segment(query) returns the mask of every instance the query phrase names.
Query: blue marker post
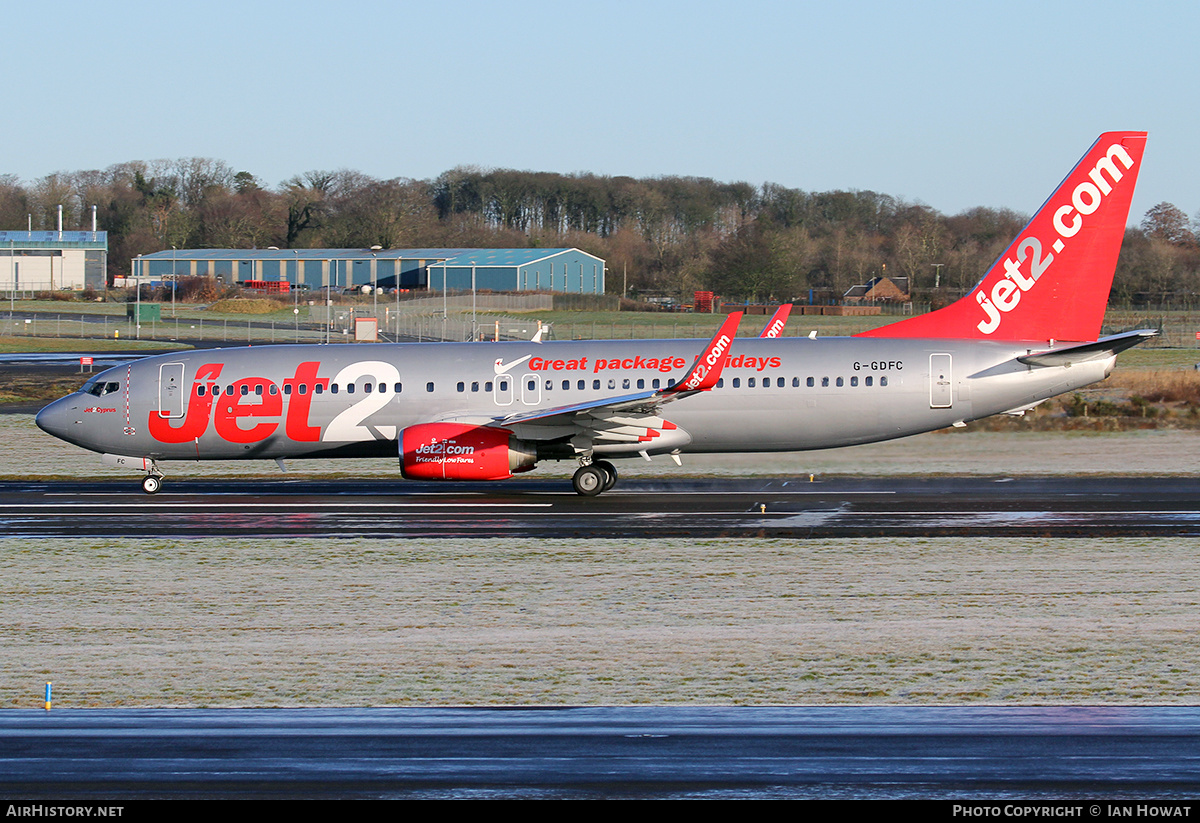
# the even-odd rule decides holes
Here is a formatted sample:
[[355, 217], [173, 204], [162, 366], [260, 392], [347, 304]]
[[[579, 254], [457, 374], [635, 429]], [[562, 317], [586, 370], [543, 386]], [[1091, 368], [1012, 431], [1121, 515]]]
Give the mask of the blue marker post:
[[52, 701], [51, 695], [52, 691], [52, 682], [47, 682], [45, 686], [45, 711], [51, 711]]

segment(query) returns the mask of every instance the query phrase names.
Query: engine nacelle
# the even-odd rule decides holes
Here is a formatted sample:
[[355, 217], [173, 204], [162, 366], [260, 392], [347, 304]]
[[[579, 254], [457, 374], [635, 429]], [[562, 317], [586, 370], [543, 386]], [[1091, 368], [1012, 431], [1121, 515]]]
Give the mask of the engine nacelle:
[[508, 430], [455, 423], [429, 423], [404, 428], [400, 437], [400, 454], [402, 475], [408, 479], [459, 480], [494, 480], [510, 478], [514, 472], [530, 470], [537, 461], [536, 449], [517, 439]]

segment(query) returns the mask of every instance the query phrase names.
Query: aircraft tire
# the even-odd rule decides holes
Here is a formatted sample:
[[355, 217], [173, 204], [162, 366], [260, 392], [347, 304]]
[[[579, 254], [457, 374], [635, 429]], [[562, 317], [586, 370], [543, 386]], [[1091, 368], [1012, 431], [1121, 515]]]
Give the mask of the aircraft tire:
[[616, 467], [609, 461], [599, 460], [601, 461], [594, 461], [592, 465], [597, 467], [603, 470], [607, 476], [602, 491], [606, 492], [613, 488], [616, 484], [618, 479], [618, 473]]
[[157, 493], [162, 488], [162, 477], [155, 475], [146, 475], [141, 482], [142, 487], [144, 492], [152, 495]]
[[572, 480], [575, 491], [579, 494], [585, 496], [595, 496], [604, 491], [609, 477], [607, 472], [593, 464], [580, 467], [574, 474]]

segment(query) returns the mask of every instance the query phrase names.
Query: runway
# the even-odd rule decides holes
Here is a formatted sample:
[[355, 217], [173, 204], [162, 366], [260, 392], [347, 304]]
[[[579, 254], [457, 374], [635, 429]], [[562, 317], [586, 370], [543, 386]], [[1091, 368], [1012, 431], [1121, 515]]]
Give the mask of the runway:
[[1091, 817], [1116, 816], [1110, 803], [1125, 797], [1182, 815], [1200, 787], [1200, 712], [1191, 707], [675, 707], [202, 710], [21, 710], [0, 713], [0, 791], [8, 802], [49, 797], [55, 800], [169, 798], [505, 798], [941, 798], [969, 804], [1003, 799], [1073, 801]]
[[438, 535], [466, 537], [543, 536], [566, 537], [694, 537], [1057, 536], [1061, 537], [1186, 536], [1200, 534], [1200, 480], [1189, 478], [889, 478], [809, 480], [805, 479], [632, 480], [597, 498], [574, 495], [567, 480], [517, 480], [495, 484], [444, 484], [381, 480], [169, 480], [159, 495], [144, 495], [133, 480], [114, 482], [0, 482], [0, 529], [9, 536], [336, 536], [407, 537]]

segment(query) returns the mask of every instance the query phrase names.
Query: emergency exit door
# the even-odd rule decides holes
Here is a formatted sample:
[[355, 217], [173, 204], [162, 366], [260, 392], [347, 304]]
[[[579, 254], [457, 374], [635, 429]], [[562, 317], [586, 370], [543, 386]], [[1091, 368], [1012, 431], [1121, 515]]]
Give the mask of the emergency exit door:
[[159, 381], [159, 409], [161, 416], [173, 419], [182, 418], [184, 414], [184, 363], [168, 363], [160, 366]]

